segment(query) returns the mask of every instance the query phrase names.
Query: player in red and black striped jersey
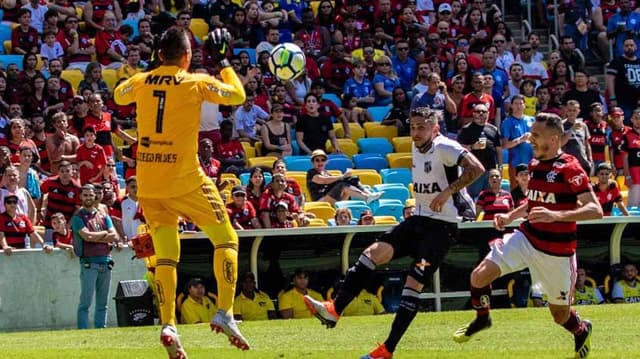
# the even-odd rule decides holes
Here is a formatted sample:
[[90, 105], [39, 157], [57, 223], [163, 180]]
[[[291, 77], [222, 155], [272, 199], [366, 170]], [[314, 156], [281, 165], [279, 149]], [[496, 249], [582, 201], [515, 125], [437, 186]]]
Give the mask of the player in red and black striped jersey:
[[548, 297], [549, 308], [555, 321], [574, 335], [576, 358], [584, 358], [589, 354], [591, 346], [591, 322], [582, 320], [571, 307], [573, 288], [576, 275], [577, 220], [601, 219], [603, 212], [589, 182], [589, 178], [576, 158], [561, 151], [563, 128], [561, 117], [553, 114], [539, 113], [532, 126], [530, 139], [534, 152], [534, 157], [529, 164], [530, 180], [527, 196], [528, 202], [505, 214], [495, 214], [494, 227], [501, 231], [516, 218], [527, 218], [514, 233], [492, 242], [490, 252], [471, 274], [471, 300], [477, 315], [476, 319], [454, 332], [454, 341], [466, 342], [476, 333], [491, 326], [490, 309], [491, 282], [503, 275], [529, 267], [532, 279]]
[[609, 177], [611, 177], [612, 169], [608, 163], [603, 163], [598, 166], [596, 173], [598, 181], [592, 185], [597, 198], [603, 209], [604, 216], [610, 216], [614, 205], [615, 204], [625, 216], [628, 216], [629, 214], [624, 204], [623, 199], [616, 182]]
[[624, 173], [628, 190], [628, 199], [627, 204], [629, 207], [634, 206], [640, 206], [640, 108], [634, 110], [633, 114], [631, 118], [632, 126], [631, 130], [626, 133], [623, 137], [621, 148], [623, 152], [623, 157]]
[[[43, 195], [47, 194], [46, 208], [44, 216], [43, 225], [47, 228], [51, 228], [51, 217], [54, 213], [59, 212], [63, 213], [68, 222], [80, 203], [80, 195], [81, 189], [80, 185], [71, 178], [71, 164], [65, 160], [59, 163], [58, 176], [50, 177], [41, 184], [41, 191]], [[38, 214], [42, 213], [39, 208]]]

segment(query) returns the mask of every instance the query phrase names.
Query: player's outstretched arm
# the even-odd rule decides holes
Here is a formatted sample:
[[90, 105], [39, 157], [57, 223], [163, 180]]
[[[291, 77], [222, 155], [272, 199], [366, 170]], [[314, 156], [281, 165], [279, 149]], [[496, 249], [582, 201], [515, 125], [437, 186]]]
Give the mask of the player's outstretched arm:
[[205, 100], [211, 102], [227, 105], [239, 105], [245, 102], [246, 96], [242, 83], [235, 71], [228, 65], [221, 70], [220, 75], [222, 78], [222, 82], [211, 76], [203, 75], [204, 79], [200, 84], [200, 88]]
[[136, 79], [142, 74], [137, 74], [132, 77], [119, 84], [114, 90], [114, 101], [119, 105], [127, 105], [135, 102], [135, 90], [134, 86]]

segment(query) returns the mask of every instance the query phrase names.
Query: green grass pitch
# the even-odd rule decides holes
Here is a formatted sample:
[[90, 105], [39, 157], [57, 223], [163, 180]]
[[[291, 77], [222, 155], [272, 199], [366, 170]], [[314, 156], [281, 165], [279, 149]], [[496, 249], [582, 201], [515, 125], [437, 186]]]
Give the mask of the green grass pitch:
[[[472, 318], [474, 313], [456, 311], [418, 314], [396, 351], [394, 358], [457, 358], [573, 358], [573, 337], [559, 326], [554, 324], [547, 308], [496, 310], [492, 311], [493, 327], [481, 333], [465, 344], [457, 344], [452, 339], [452, 332]], [[358, 358], [386, 338], [393, 316], [343, 318], [335, 329], [327, 330], [314, 319], [260, 322], [244, 322], [239, 326], [252, 345], [252, 350], [245, 352], [232, 348], [221, 334], [213, 334], [206, 324], [179, 326], [179, 331], [190, 358], [261, 358], [318, 358], [327, 359]], [[80, 331], [74, 330], [3, 333], [0, 343], [0, 352], [3, 358], [166, 358], [166, 354], [159, 343], [159, 327], [139, 327]], [[582, 317], [590, 319], [594, 325], [592, 358], [640, 358], [640, 347], [637, 340], [640, 314], [640, 304], [578, 307]]]

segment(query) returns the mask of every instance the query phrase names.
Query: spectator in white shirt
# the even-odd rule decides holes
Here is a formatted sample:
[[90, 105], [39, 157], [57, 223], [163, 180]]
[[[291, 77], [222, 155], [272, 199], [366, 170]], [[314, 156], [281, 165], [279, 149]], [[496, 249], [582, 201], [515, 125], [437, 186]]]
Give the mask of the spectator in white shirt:
[[48, 10], [47, 6], [40, 5], [39, 0], [31, 0], [26, 4], [21, 7], [30, 10], [31, 14], [31, 22], [30, 26], [36, 29], [40, 35], [43, 31], [44, 18], [45, 14]]
[[138, 234], [138, 227], [143, 224], [144, 224], [138, 202], [137, 193], [137, 180], [135, 176], [132, 176], [126, 179], [126, 186], [127, 196], [123, 199], [121, 204], [122, 216], [122, 225], [124, 234], [128, 240], [130, 239]]
[[60, 42], [56, 41], [56, 33], [52, 32], [46, 32], [44, 35], [44, 42], [41, 47], [40, 55], [44, 63], [44, 67], [48, 67], [49, 61], [56, 59], [63, 61], [64, 51]]
[[235, 126], [240, 141], [249, 142], [253, 145], [262, 138], [258, 135], [261, 124], [264, 125], [266, 120], [269, 118], [269, 114], [254, 103], [255, 99], [255, 93], [251, 92], [246, 94], [246, 102], [234, 112]]

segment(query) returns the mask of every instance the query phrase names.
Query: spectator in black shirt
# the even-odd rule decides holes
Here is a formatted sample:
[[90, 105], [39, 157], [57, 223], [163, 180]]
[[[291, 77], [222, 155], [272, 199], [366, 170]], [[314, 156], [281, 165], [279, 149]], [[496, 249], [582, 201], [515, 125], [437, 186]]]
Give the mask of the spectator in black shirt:
[[637, 94], [640, 90], [640, 58], [636, 57], [637, 46], [633, 38], [627, 38], [623, 44], [623, 55], [614, 59], [607, 68], [606, 83], [608, 93], [611, 107], [619, 106], [624, 110], [625, 125], [630, 125], [630, 119], [633, 110], [640, 105], [640, 99]]
[[515, 170], [515, 174], [516, 186], [512, 189], [511, 194], [516, 208], [518, 207], [527, 201], [528, 186], [530, 178], [527, 164], [522, 163], [517, 165]]
[[562, 98], [562, 104], [566, 105], [568, 100], [577, 100], [580, 106], [580, 111], [578, 115], [579, 118], [585, 119], [589, 118], [590, 105], [593, 103], [600, 102], [600, 94], [596, 91], [592, 90], [588, 88], [588, 74], [583, 70], [579, 69], [574, 71], [574, 79], [575, 87], [565, 92], [564, 96]]
[[315, 150], [319, 149], [324, 150], [327, 139], [330, 139], [335, 152], [341, 152], [333, 129], [333, 125], [330, 118], [319, 114], [319, 102], [317, 97], [312, 94], [306, 94], [304, 104], [306, 110], [306, 114], [300, 117], [296, 125], [296, 138], [302, 154], [310, 154]]

